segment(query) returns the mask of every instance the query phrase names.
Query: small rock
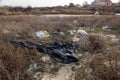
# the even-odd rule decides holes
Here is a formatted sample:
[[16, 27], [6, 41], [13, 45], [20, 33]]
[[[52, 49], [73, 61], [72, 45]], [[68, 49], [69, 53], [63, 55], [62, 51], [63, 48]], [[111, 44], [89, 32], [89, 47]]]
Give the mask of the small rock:
[[50, 61], [50, 57], [46, 55], [47, 56], [43, 56], [42, 58], [42, 62], [43, 61], [45, 62]]

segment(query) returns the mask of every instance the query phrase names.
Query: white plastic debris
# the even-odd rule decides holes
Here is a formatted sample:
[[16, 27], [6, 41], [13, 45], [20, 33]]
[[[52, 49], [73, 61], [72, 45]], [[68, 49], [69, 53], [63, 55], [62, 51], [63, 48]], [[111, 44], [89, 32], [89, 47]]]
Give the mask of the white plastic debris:
[[59, 34], [64, 35], [64, 32], [60, 32]]
[[45, 38], [50, 36], [48, 32], [46, 31], [39, 31], [35, 33], [37, 37], [41, 38]]
[[103, 26], [102, 28], [105, 30], [111, 30], [113, 28], [110, 26]]
[[74, 36], [72, 40], [74, 41], [72, 42], [77, 42], [81, 39], [79, 37], [78, 39], [75, 35], [75, 38]]
[[28, 70], [31, 71], [37, 67], [37, 64], [35, 63], [30, 65]]
[[74, 20], [73, 22], [74, 24], [78, 23], [78, 20]]
[[76, 32], [82, 36], [88, 36], [88, 33], [84, 30], [79, 30]]
[[96, 10], [95, 15], [99, 15], [99, 12], [97, 11]]
[[81, 28], [77, 30], [73, 38], [72, 37], [73, 42], [78, 42], [80, 39], [80, 37], [87, 37], [88, 35], [88, 33], [80, 27]]
[[75, 33], [72, 31], [67, 31], [72, 35]]
[[54, 34], [61, 35], [65, 35], [65, 33], [59, 30], [57, 30], [53, 32]]
[[74, 35], [75, 34], [77, 30], [68, 30], [68, 33], [72, 35]]

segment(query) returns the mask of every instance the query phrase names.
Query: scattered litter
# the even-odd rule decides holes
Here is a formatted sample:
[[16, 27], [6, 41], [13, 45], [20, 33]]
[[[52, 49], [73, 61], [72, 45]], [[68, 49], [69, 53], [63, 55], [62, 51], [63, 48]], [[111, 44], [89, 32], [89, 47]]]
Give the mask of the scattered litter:
[[93, 25], [92, 28], [95, 28], [96, 26], [97, 25]]
[[110, 48], [105, 49], [108, 51], [110, 51]]
[[84, 30], [79, 29], [79, 30], [76, 32], [82, 36], [88, 36], [88, 33]]
[[59, 35], [65, 35], [64, 32], [63, 32], [58, 29], [59, 30], [57, 30], [52, 33]]
[[74, 34], [74, 32], [69, 30], [68, 32], [72, 35]]
[[79, 30], [77, 30], [77, 31], [72, 39], [74, 43], [75, 42], [78, 42], [80, 39], [80, 37], [84, 37], [88, 36], [88, 33], [84, 30], [83, 29], [81, 26]]
[[[47, 54], [52, 57], [57, 61], [59, 62], [66, 63], [76, 62], [79, 60], [72, 54], [75, 54], [77, 51], [77, 47], [75, 47], [70, 43], [66, 42], [61, 44], [59, 43], [53, 42], [50, 47], [47, 47], [39, 43], [32, 42], [19, 40], [14, 40], [16, 41], [9, 41], [13, 44], [17, 44], [20, 45], [24, 47], [31, 48], [32, 47], [36, 47], [39, 52], [43, 52], [43, 53]], [[31, 71], [31, 68], [30, 69]]]
[[30, 65], [28, 70], [31, 71], [37, 67], [37, 64], [35, 63]]
[[90, 30], [90, 27], [84, 27], [82, 28], [78, 29], [80, 30], [68, 30], [68, 32], [72, 35], [76, 34], [80, 34], [82, 36], [87, 36], [89, 34], [84, 30]]
[[32, 48], [33, 47], [43, 45], [39, 43], [34, 43], [29, 41], [17, 40], [14, 41], [9, 41], [13, 44], [18, 44], [22, 46]]
[[21, 35], [19, 34], [14, 35], [17, 37], [21, 37]]
[[74, 34], [77, 30], [73, 30]]
[[68, 33], [72, 35], [74, 35], [75, 34], [77, 30], [68, 30]]
[[95, 15], [99, 15], [99, 12], [97, 11], [96, 10]]
[[71, 43], [67, 42], [61, 43], [60, 43], [55, 42], [51, 43], [51, 46], [55, 48], [56, 49], [58, 49], [62, 52], [66, 54], [68, 54], [72, 55], [77, 53], [78, 49], [77, 43]]
[[93, 31], [95, 31], [96, 25], [93, 25], [90, 30]]
[[74, 20], [73, 23], [76, 24], [78, 23], [78, 20]]
[[74, 36], [72, 40], [74, 41], [72, 42], [77, 42], [81, 39], [76, 36]]
[[110, 26], [103, 26], [103, 29], [106, 30], [111, 30], [113, 28]]
[[41, 38], [45, 38], [50, 36], [48, 32], [49, 31], [39, 31], [35, 33], [37, 37]]

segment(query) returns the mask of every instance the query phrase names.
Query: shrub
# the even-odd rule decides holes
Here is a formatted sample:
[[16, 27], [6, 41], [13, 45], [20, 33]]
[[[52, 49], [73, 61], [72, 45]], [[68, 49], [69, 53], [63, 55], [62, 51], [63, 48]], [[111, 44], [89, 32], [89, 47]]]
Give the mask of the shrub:
[[99, 34], [97, 35], [98, 34], [94, 35], [96, 34], [92, 35], [89, 35], [89, 38], [91, 50], [100, 51], [98, 50], [103, 50], [105, 48], [106, 44], [106, 40], [104, 36]]
[[119, 64], [120, 60], [120, 47], [115, 47], [113, 48], [109, 51], [105, 53], [107, 54], [102, 54], [95, 56], [92, 60], [90, 64], [90, 67], [92, 68], [92, 72], [93, 76], [97, 79], [95, 80], [100, 80], [98, 79], [103, 80], [119, 80], [120, 78], [120, 62]]
[[0, 80], [27, 80], [31, 80], [28, 76], [27, 79], [25, 77], [26, 73], [27, 73], [26, 71], [29, 66], [31, 62], [31, 60], [34, 60], [35, 58], [35, 51], [32, 51], [26, 48], [23, 48], [19, 46], [17, 46], [9, 45], [11, 44], [6, 42], [0, 41]]
[[99, 34], [90, 34], [89, 36], [85, 37], [80, 37], [79, 43], [79, 47], [83, 49], [83, 50], [90, 51], [103, 51], [104, 47], [105, 49], [106, 44], [106, 40], [104, 36]]

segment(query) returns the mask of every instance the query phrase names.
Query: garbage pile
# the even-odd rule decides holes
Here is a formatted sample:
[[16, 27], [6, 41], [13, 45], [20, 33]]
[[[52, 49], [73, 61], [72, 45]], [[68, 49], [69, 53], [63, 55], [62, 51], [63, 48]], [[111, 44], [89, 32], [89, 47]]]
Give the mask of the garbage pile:
[[43, 45], [39, 43], [27, 41], [19, 40], [15, 40], [13, 41], [9, 41], [13, 44], [16, 44], [20, 45], [24, 47], [31, 48], [36, 47], [36, 49], [40, 52], [42, 52], [49, 55], [49, 56], [53, 58], [57, 61], [63, 63], [67, 63], [78, 62], [78, 59], [74, 56], [77, 52], [78, 51], [77, 46], [76, 44], [67, 42], [61, 43], [55, 42], [51, 43], [49, 47]]

